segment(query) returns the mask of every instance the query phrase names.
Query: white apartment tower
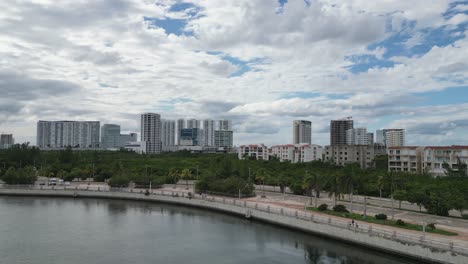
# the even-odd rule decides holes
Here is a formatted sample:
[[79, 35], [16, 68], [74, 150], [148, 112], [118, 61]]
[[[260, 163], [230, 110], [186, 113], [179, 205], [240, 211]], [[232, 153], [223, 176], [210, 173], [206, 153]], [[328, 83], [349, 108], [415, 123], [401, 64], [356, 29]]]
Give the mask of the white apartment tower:
[[369, 136], [366, 128], [351, 128], [353, 129], [348, 129], [346, 132], [346, 141], [347, 145], [366, 145], [370, 144], [368, 142]]
[[226, 130], [231, 131], [232, 129], [232, 121], [230, 120], [218, 120], [218, 130]]
[[175, 144], [176, 130], [176, 121], [172, 120], [164, 120], [164, 119], [161, 121], [162, 125], [161, 136], [161, 140], [162, 146], [174, 146]]
[[206, 119], [207, 120], [203, 120], [203, 124], [204, 140], [204, 145], [207, 146], [214, 146], [215, 144], [215, 124], [214, 120]]
[[199, 128], [199, 129], [201, 128], [200, 124], [200, 120], [193, 119], [189, 119], [188, 121], [187, 119], [187, 127], [185, 128]]
[[403, 129], [394, 129], [390, 130], [387, 130], [385, 133], [385, 145], [388, 147], [394, 147], [401, 146], [405, 146], [405, 130]]
[[312, 123], [311, 121], [301, 120], [294, 120], [293, 123], [293, 144], [299, 144], [303, 143], [310, 144], [312, 143]]
[[98, 121], [41, 121], [43, 120], [37, 122], [37, 141], [36, 145], [41, 148], [62, 148], [66, 147], [81, 148], [99, 148], [100, 122]]
[[382, 129], [376, 131], [376, 143], [379, 143], [385, 145], [386, 147], [405, 146], [405, 130], [403, 129]]
[[161, 154], [161, 119], [159, 114], [153, 113], [145, 113], [141, 115], [141, 142], [145, 142], [146, 148], [146, 153], [151, 154]]
[[180, 145], [181, 129], [182, 129], [186, 128], [185, 120], [183, 119], [178, 119], [177, 122], [177, 145]]

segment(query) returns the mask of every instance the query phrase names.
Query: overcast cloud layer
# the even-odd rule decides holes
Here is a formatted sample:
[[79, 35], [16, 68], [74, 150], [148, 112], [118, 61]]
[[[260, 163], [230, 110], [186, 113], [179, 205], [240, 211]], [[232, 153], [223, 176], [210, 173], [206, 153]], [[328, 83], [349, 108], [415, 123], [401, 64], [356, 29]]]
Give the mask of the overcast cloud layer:
[[44, 0], [14, 1], [0, 1], [0, 132], [14, 133], [18, 141], [35, 141], [36, 120], [98, 120], [102, 123], [118, 123], [126, 131], [139, 131], [138, 115], [143, 112], [158, 112], [165, 118], [228, 118], [234, 121], [236, 145], [247, 143], [290, 143], [292, 139], [291, 127], [293, 119], [305, 119], [313, 121], [313, 144], [329, 144], [328, 128], [330, 119], [352, 116], [356, 126], [364, 126], [371, 130], [387, 127], [407, 128], [408, 144], [434, 145], [447, 144], [468, 144], [468, 41], [466, 37], [468, 21], [468, 1], [426, 0], [373, 1], [365, 0], [288, 0], [198, 0], [188, 1], [114, 0], [64, 1]]

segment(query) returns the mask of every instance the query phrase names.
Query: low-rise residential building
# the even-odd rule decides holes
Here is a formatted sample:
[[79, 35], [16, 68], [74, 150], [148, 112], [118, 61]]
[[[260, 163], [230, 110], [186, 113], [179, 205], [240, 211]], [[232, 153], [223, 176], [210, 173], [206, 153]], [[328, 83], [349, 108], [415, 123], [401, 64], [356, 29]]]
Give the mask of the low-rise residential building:
[[275, 157], [279, 159], [281, 161], [293, 161], [294, 159], [295, 152], [296, 148], [295, 145], [291, 144], [288, 144], [284, 145], [276, 145], [271, 147], [269, 151], [270, 155]]
[[392, 147], [388, 148], [388, 167], [389, 171], [400, 171], [418, 173], [426, 172], [436, 176], [441, 176], [445, 175], [446, 171], [443, 167], [443, 163], [447, 163], [452, 169], [456, 170], [458, 165], [459, 160], [464, 163], [468, 163], [468, 146], [460, 146], [455, 145], [451, 146], [406, 146]]
[[424, 148], [415, 146], [402, 146], [396, 147], [388, 147], [388, 167], [389, 171], [396, 171], [409, 172], [422, 173], [422, 159]]
[[249, 145], [241, 145], [239, 148], [238, 155], [239, 159], [244, 159], [249, 158], [259, 160], [268, 160], [269, 156], [269, 151], [267, 147], [263, 144], [251, 144]]
[[424, 171], [430, 173], [434, 175], [439, 176], [445, 175], [446, 171], [443, 167], [443, 164], [446, 163], [451, 167], [449, 168], [456, 170], [458, 165], [458, 160], [463, 163], [468, 164], [468, 146], [463, 146], [453, 145], [451, 146], [429, 146], [424, 148], [423, 159], [422, 159]]
[[325, 146], [324, 151], [324, 161], [334, 162], [334, 164], [343, 166], [352, 163], [359, 163], [361, 168], [364, 169], [374, 167], [375, 151], [373, 145], [337, 145], [333, 146]]
[[286, 145], [277, 145], [270, 148], [270, 155], [277, 157], [281, 161], [289, 161], [295, 163], [305, 162], [309, 162], [315, 160], [322, 160], [322, 147], [317, 145], [305, 144], [288, 144]]

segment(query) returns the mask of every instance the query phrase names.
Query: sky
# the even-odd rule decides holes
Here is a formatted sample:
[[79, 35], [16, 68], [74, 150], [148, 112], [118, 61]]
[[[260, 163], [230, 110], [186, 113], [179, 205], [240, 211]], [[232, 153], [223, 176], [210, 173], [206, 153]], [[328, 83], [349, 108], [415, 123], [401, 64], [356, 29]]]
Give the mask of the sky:
[[13, 133], [17, 142], [28, 141], [35, 145], [36, 125], [37, 120], [98, 120], [104, 123], [120, 124], [123, 131], [139, 132], [139, 114], [146, 112], [160, 113], [164, 119], [190, 118], [233, 119], [235, 145], [254, 143], [283, 144], [292, 143], [292, 121], [298, 119], [310, 120], [313, 124], [312, 140], [314, 144], [329, 145], [329, 120], [352, 116], [356, 127], [367, 127], [370, 132], [383, 128], [406, 128], [408, 145], [468, 145], [468, 1], [386, 0], [377, 1], [361, 0], [189, 0], [81, 0], [77, 1], [33, 0], [0, 1], [0, 132]]

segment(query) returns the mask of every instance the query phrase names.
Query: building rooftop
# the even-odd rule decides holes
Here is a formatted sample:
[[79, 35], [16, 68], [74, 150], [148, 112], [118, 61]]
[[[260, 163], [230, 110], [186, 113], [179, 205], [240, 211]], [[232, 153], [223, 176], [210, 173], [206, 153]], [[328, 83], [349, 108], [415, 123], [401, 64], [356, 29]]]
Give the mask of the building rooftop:
[[468, 149], [468, 146], [458, 145], [453, 145], [451, 146], [428, 146], [425, 148], [436, 149], [440, 149], [440, 150], [444, 149], [457, 150]]

